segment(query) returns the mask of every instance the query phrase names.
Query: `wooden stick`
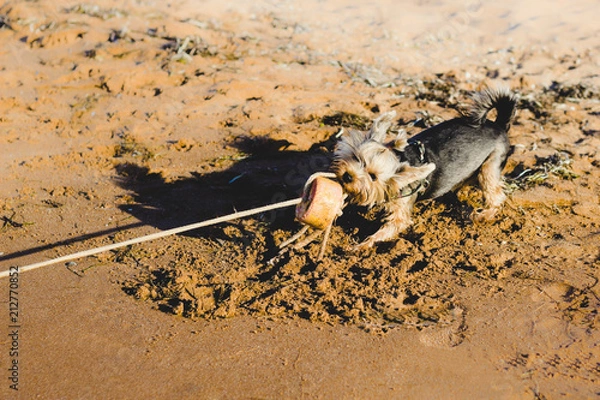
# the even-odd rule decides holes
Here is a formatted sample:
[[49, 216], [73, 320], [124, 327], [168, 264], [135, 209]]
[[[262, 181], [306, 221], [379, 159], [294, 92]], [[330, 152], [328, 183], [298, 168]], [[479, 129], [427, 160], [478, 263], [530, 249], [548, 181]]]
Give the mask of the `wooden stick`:
[[292, 243], [297, 240], [309, 229], [309, 225], [304, 225], [301, 230], [289, 239], [279, 245], [279, 249], [283, 249]]
[[319, 253], [318, 254], [317, 261], [321, 261], [325, 253], [327, 243], [331, 232], [332, 226], [334, 224], [329, 224], [325, 230], [324, 235], [320, 249]]
[[[65, 262], [80, 258], [85, 257], [112, 250], [173, 235], [189, 231], [216, 224], [250, 216], [268, 211], [297, 205], [303, 199], [297, 198], [236, 213], [224, 216], [171, 229], [117, 243], [83, 251], [68, 255], [24, 266], [19, 268], [19, 272], [23, 272], [62, 262]], [[9, 276], [9, 270], [0, 272], [0, 279]]]

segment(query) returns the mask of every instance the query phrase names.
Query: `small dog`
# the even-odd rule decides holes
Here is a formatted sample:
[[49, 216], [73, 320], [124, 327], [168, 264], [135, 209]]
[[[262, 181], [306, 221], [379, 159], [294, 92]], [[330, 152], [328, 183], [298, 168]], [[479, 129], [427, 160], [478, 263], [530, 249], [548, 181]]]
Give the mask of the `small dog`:
[[[472, 219], [477, 222], [493, 219], [505, 199], [501, 172], [505, 164], [510, 148], [507, 134], [516, 111], [517, 97], [505, 89], [486, 89], [473, 95], [471, 108], [459, 117], [436, 125], [408, 139], [405, 132], [401, 131], [393, 141], [385, 142], [386, 137], [396, 113], [392, 110], [377, 118], [368, 132], [351, 131], [340, 139], [334, 151], [332, 169], [348, 197], [349, 202], [368, 207], [383, 204], [386, 214], [383, 224], [379, 230], [357, 246], [357, 249], [368, 249], [378, 242], [391, 240], [412, 225], [411, 213], [414, 203], [419, 199], [436, 198], [457, 189], [476, 174], [484, 197], [485, 209], [473, 212]], [[491, 109], [496, 109], [498, 115], [493, 122], [486, 118]]]

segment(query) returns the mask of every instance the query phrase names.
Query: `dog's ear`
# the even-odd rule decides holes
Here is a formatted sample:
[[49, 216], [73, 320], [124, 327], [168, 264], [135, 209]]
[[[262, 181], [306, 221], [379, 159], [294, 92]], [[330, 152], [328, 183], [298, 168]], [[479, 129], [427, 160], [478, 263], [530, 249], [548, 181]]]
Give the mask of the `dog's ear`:
[[364, 132], [358, 130], [350, 129], [347, 131], [343, 132], [340, 138], [340, 142], [352, 147], [357, 148], [365, 141], [366, 137]]
[[389, 182], [390, 186], [394, 186], [398, 190], [403, 188], [417, 181], [424, 180], [436, 169], [436, 165], [434, 163], [430, 163], [417, 167], [410, 166], [410, 165], [406, 163], [402, 165], [402, 166], [399, 172], [394, 175]]
[[381, 115], [373, 121], [373, 124], [367, 136], [368, 138], [376, 141], [382, 143], [385, 139], [388, 130], [391, 126], [396, 115], [396, 112], [392, 110]]
[[393, 149], [397, 151], [402, 152], [408, 145], [408, 141], [407, 134], [405, 130], [401, 129], [398, 133], [396, 137], [393, 142]]

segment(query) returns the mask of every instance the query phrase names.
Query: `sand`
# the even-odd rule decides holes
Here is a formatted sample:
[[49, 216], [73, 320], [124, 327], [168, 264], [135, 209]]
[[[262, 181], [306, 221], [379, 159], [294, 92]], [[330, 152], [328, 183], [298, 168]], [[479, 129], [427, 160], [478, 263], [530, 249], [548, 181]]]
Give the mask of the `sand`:
[[334, 226], [323, 262], [316, 262], [319, 242], [268, 263], [280, 244], [299, 229], [290, 208], [3, 278], [0, 397], [25, 399], [278, 398], [595, 398], [600, 394], [599, 273], [600, 261], [600, 42], [596, 1], [502, 2], [425, 1], [414, 3], [389, 1], [237, 1], [117, 2], [87, 3], [39, 1], [10, 1], [0, 7], [0, 271], [297, 196], [309, 174], [327, 169], [335, 138], [341, 127], [365, 129], [382, 111], [397, 110], [397, 126], [413, 134], [456, 113], [471, 92], [487, 84], [508, 86], [520, 96], [519, 111], [509, 134], [514, 150], [505, 169], [509, 199], [494, 223], [473, 225], [468, 214], [482, 205], [479, 190], [468, 187], [445, 199], [418, 203], [413, 227], [396, 240], [365, 254], [350, 252], [351, 247], [377, 228], [378, 212], [349, 206]]

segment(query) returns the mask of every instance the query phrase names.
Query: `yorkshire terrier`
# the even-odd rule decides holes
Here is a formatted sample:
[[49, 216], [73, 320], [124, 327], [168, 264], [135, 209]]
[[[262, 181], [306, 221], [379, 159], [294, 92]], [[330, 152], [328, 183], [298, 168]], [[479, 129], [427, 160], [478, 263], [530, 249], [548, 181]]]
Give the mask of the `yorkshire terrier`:
[[[417, 200], [437, 198], [460, 187], [476, 175], [484, 197], [484, 209], [473, 211], [472, 218], [475, 222], [493, 220], [506, 198], [503, 185], [502, 173], [510, 148], [507, 133], [515, 114], [517, 102], [516, 96], [506, 89], [486, 89], [473, 95], [471, 107], [459, 117], [436, 125], [410, 138], [402, 130], [392, 141], [386, 141], [387, 131], [391, 126], [396, 113], [392, 111], [385, 113], [376, 119], [368, 132], [351, 130], [341, 138], [335, 148], [332, 169], [348, 197], [349, 202], [362, 206], [383, 205], [386, 213], [383, 224], [379, 230], [358, 245], [356, 249], [368, 249], [376, 243], [391, 240], [412, 225], [411, 217], [413, 205]], [[487, 114], [494, 109], [498, 112], [495, 121], [487, 120]]]

